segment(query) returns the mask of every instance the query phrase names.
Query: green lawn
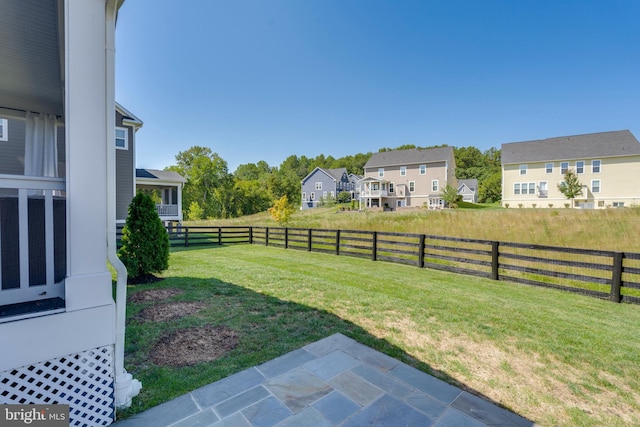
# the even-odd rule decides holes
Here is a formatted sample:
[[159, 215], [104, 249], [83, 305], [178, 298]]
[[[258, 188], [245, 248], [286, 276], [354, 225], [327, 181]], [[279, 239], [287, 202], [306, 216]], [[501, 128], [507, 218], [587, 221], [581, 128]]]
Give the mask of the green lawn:
[[[173, 251], [165, 280], [155, 285], [129, 287], [129, 293], [157, 287], [182, 289], [184, 293], [170, 300], [206, 302], [207, 309], [186, 318], [159, 323], [141, 322], [133, 317], [150, 304], [129, 304], [127, 335], [127, 369], [144, 384], [131, 409], [118, 414], [128, 416], [196, 388], [295, 349], [337, 331], [506, 407], [542, 425], [640, 425], [640, 308], [562, 292], [363, 259], [252, 245], [227, 246]], [[219, 360], [189, 367], [173, 368], [155, 366], [148, 357], [153, 345], [165, 333], [197, 325], [224, 325], [238, 333], [238, 347]]]

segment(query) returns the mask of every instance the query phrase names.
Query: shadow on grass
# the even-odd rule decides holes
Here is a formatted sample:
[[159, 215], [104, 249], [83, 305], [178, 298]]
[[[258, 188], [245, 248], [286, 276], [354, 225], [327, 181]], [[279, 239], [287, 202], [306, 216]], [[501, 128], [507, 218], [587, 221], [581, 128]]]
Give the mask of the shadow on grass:
[[[326, 311], [256, 292], [215, 278], [171, 277], [152, 285], [130, 286], [127, 319], [125, 365], [129, 373], [142, 382], [143, 388], [139, 396], [134, 399], [131, 408], [118, 412], [118, 419], [123, 419], [198, 388], [274, 358], [336, 333], [341, 333], [361, 343], [500, 406], [486, 397], [427, 364], [413, 358], [401, 349], [382, 339], [377, 338], [361, 327]], [[238, 345], [216, 360], [183, 367], [158, 366], [152, 362], [151, 353], [155, 344], [164, 336], [182, 329], [203, 326], [224, 326], [236, 332], [238, 337]], [[195, 314], [164, 322], [143, 322], [138, 315], [140, 311], [153, 305], [195, 301], [206, 304], [206, 308]], [[135, 293], [152, 289], [171, 289], [180, 289], [182, 293], [163, 300], [133, 304], [130, 299]]]

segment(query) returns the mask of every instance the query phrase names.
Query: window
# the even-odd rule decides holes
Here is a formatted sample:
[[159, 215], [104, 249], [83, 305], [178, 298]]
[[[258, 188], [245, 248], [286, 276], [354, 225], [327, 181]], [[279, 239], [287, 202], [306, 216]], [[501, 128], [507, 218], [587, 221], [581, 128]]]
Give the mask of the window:
[[579, 174], [583, 174], [584, 172], [584, 166], [585, 162], [583, 161], [576, 161], [576, 173]]
[[599, 160], [593, 160], [592, 163], [592, 173], [600, 173], [601, 165], [601, 161]]
[[437, 180], [432, 180], [432, 191], [435, 192], [439, 191], [439, 181]]
[[389, 184], [389, 193], [393, 193], [394, 191], [394, 184], [395, 183], [391, 182]]
[[311, 201], [315, 200], [315, 194], [316, 193], [312, 192], [310, 194], [310, 199]]
[[322, 190], [322, 182], [315, 182], [315, 189], [318, 190]]
[[327, 193], [325, 190], [323, 193], [323, 199], [326, 199], [327, 197]]
[[115, 144], [116, 148], [126, 150], [128, 149], [128, 132], [126, 128], [124, 128], [116, 127], [115, 134]]
[[420, 175], [425, 175], [426, 173], [426, 164], [425, 166], [424, 164], [419, 166], [419, 171]]
[[406, 166], [401, 166], [400, 169], [400, 176], [406, 176], [406, 168], [407, 170]]
[[[532, 195], [535, 194], [535, 183], [531, 182], [533, 183], [528, 183], [528, 194]], [[525, 185], [527, 184], [523, 184], [523, 186]]]
[[307, 200], [306, 196], [306, 192], [302, 192], [302, 201], [306, 201]]
[[414, 192], [415, 190], [415, 181], [409, 181], [409, 192]]
[[8, 120], [4, 118], [0, 118], [0, 141], [8, 141]]
[[549, 174], [553, 173], [553, 163], [546, 163], [545, 166], [545, 171], [548, 175]]
[[519, 166], [520, 175], [526, 175], [527, 173], [528, 165], [524, 164], [523, 164]]
[[591, 184], [592, 190], [591, 188], [592, 193], [600, 193], [601, 187], [601, 181], [599, 180], [593, 180], [592, 179]]
[[617, 208], [621, 208], [624, 207], [624, 202], [613, 202], [613, 207]]
[[514, 195], [519, 195], [521, 190], [521, 184], [519, 183], [514, 183]]
[[384, 168], [379, 168], [378, 171], [378, 176], [380, 177], [384, 177]]
[[561, 175], [563, 175], [567, 173], [569, 167], [569, 163], [567, 162], [562, 162], [560, 165], [560, 171]]
[[335, 197], [335, 193], [336, 192], [332, 191], [330, 193], [331, 198], [334, 199]]

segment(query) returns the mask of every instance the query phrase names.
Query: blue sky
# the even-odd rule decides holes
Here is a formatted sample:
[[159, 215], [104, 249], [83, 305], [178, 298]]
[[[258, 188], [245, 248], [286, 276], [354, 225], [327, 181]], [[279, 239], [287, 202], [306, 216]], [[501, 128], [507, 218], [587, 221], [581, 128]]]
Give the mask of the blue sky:
[[505, 143], [567, 135], [627, 129], [640, 139], [640, 32], [637, 27], [640, 1], [632, 0], [498, 0], [224, 0], [127, 0], [119, 12], [116, 33], [116, 99], [146, 123], [137, 135], [137, 167], [161, 169], [175, 163], [175, 155], [195, 145], [207, 146], [226, 160], [232, 173], [238, 165], [266, 160], [271, 166], [277, 166], [290, 155], [339, 157], [407, 144], [428, 145], [474, 146], [484, 150]]

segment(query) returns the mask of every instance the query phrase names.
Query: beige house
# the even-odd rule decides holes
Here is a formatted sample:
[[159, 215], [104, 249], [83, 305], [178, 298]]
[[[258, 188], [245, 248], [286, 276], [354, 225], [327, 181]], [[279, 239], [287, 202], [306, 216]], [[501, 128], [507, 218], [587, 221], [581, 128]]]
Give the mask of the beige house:
[[[526, 207], [548, 208], [553, 207], [562, 207], [571, 202], [573, 207], [586, 208], [624, 207], [640, 204], [640, 188], [636, 185], [640, 178], [640, 143], [630, 131], [623, 130], [513, 143], [502, 144], [502, 205], [509, 208]], [[575, 172], [582, 186], [582, 195], [572, 201], [567, 199], [558, 189], [558, 184], [564, 181], [564, 174], [569, 168]]]
[[457, 181], [455, 177], [455, 164], [453, 147], [441, 147], [437, 148], [400, 150], [374, 153], [364, 166], [364, 177], [359, 181], [361, 190], [360, 195], [360, 207], [373, 208], [399, 209], [411, 207], [417, 207], [442, 208], [444, 204], [441, 193], [447, 184], [457, 187]]

